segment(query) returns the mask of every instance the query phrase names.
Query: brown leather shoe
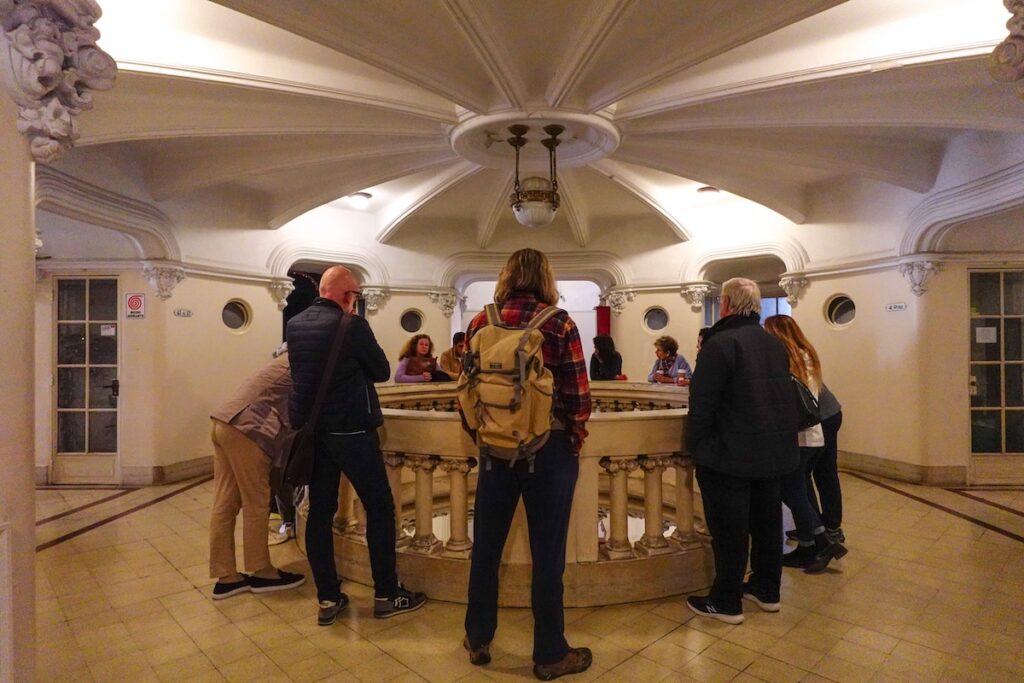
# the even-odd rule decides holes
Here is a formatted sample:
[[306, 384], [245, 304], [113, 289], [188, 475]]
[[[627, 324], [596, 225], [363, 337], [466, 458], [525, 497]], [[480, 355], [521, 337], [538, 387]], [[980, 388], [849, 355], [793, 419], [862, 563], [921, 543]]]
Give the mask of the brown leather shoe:
[[557, 662], [549, 664], [535, 664], [533, 671], [535, 676], [540, 680], [549, 681], [564, 675], [580, 673], [587, 670], [592, 662], [592, 651], [588, 648], [583, 647], [579, 648], [570, 648], [566, 655]]
[[471, 646], [468, 640], [468, 635], [463, 639], [463, 647], [469, 652], [471, 665], [481, 666], [491, 663], [491, 658], [489, 651], [490, 643], [485, 644], [475, 648]]

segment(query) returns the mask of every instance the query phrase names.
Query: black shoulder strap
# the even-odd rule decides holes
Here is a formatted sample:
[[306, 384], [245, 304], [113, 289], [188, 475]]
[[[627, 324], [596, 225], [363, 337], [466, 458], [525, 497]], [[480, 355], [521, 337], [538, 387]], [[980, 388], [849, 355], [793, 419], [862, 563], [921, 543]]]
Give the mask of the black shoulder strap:
[[338, 328], [335, 334], [332, 346], [311, 412], [308, 424], [314, 428], [324, 401], [326, 397], [327, 390], [336, 367], [340, 350], [353, 315], [342, 312]]

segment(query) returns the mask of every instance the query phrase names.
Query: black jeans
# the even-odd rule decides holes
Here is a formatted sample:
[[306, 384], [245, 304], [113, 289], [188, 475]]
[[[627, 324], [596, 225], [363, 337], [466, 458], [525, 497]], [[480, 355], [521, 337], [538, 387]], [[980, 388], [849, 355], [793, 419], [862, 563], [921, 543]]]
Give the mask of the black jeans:
[[809, 497], [816, 511], [818, 511], [824, 526], [829, 529], [838, 529], [842, 523], [842, 495], [837, 463], [837, 438], [842, 422], [842, 411], [822, 421], [825, 444], [823, 453], [812, 470], [814, 484], [817, 489], [817, 497], [812, 488], [808, 488]]
[[820, 517], [811, 503], [807, 488], [811, 472], [822, 455], [824, 447], [800, 447], [800, 467], [782, 478], [782, 500], [792, 512], [800, 544], [808, 545], [813, 543], [815, 533], [820, 532], [823, 527]]
[[569, 648], [564, 636], [563, 583], [568, 526], [579, 468], [578, 458], [571, 452], [565, 431], [553, 431], [546, 445], [537, 453], [533, 473], [529, 473], [528, 462], [521, 461], [511, 468], [506, 461], [491, 458], [489, 470], [486, 461], [482, 462], [478, 478], [474, 516], [474, 545], [472, 553], [465, 628], [469, 642], [475, 648], [493, 641], [497, 625], [499, 570], [503, 550], [518, 501], [522, 495], [527, 517], [532, 564], [531, 604], [534, 618], [533, 661], [539, 664], [550, 664], [563, 659]]
[[342, 473], [349, 479], [366, 511], [367, 523], [366, 535], [376, 597], [390, 597], [396, 593], [398, 586], [395, 545], [396, 541], [393, 497], [388, 481], [376, 431], [372, 430], [366, 433], [350, 435], [319, 434], [309, 492], [309, 514], [306, 531], [307, 555], [317, 588], [318, 599], [338, 602], [340, 592], [334, 552], [333, 519], [337, 510], [340, 479]]
[[747, 567], [748, 551], [752, 572], [748, 582], [762, 600], [779, 601], [782, 567], [782, 541], [781, 480], [777, 478], [757, 479], [733, 476], [699, 465], [695, 469], [702, 496], [706, 523], [712, 538], [715, 568], [715, 577], [709, 597], [713, 604], [726, 612], [741, 612], [744, 576]]

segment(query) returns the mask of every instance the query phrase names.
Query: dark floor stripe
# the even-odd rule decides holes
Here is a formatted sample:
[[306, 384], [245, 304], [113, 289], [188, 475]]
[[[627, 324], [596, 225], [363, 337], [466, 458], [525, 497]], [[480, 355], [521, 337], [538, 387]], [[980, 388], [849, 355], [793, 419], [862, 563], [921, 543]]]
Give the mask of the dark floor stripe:
[[857, 473], [851, 472], [845, 472], [849, 475], [880, 487], [952, 515], [1019, 542], [1024, 543], [1024, 537], [953, 509], [942, 505]]
[[41, 544], [36, 547], [37, 552], [41, 551], [72, 539], [94, 529], [177, 495], [212, 480], [212, 475], [200, 480], [124, 511], [120, 512], [59, 537]]
[[35, 522], [37, 527], [47, 523], [70, 515], [75, 513], [117, 498], [121, 497], [130, 493], [138, 489], [133, 488], [120, 491], [114, 494], [77, 507], [73, 508]]
[[962, 489], [951, 488], [947, 490], [967, 498], [987, 505], [1015, 515], [1024, 517], [1024, 511], [1013, 508], [987, 499], [983, 497], [974, 495]]

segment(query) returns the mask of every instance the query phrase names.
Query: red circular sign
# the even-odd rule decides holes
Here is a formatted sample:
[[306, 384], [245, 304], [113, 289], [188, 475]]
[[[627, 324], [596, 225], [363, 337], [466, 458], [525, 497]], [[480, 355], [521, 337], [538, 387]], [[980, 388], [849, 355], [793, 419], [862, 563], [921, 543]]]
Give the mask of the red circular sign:
[[127, 302], [128, 309], [131, 311], [137, 311], [141, 309], [143, 304], [143, 298], [139, 295], [132, 295], [128, 297]]

